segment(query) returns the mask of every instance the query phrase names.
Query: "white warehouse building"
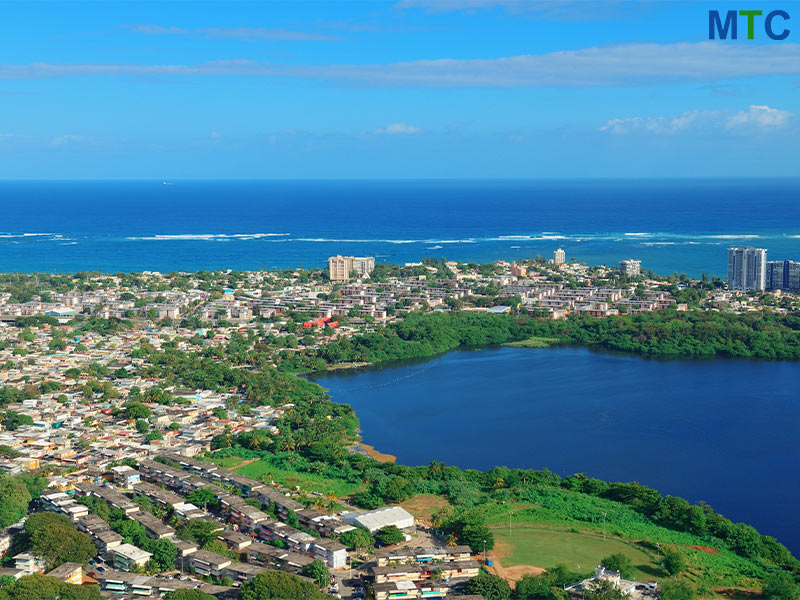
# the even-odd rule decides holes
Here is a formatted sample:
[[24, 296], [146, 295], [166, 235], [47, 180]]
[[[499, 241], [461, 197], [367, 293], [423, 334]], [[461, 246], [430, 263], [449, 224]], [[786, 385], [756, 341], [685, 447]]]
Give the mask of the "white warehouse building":
[[402, 530], [410, 529], [414, 527], [414, 517], [401, 507], [396, 506], [377, 509], [364, 513], [347, 513], [341, 517], [345, 522], [352, 525], [359, 526], [367, 530], [372, 534], [384, 527], [393, 525]]

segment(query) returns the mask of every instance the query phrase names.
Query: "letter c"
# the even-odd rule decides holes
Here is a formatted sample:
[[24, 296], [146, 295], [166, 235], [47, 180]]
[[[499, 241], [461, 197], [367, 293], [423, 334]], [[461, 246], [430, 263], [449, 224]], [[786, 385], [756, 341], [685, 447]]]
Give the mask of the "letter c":
[[765, 31], [769, 38], [773, 40], [784, 40], [790, 35], [790, 30], [786, 27], [781, 33], [777, 34], [772, 30], [772, 21], [774, 17], [778, 16], [785, 20], [789, 20], [790, 18], [789, 14], [785, 11], [781, 10], [774, 10], [767, 15], [765, 22]]

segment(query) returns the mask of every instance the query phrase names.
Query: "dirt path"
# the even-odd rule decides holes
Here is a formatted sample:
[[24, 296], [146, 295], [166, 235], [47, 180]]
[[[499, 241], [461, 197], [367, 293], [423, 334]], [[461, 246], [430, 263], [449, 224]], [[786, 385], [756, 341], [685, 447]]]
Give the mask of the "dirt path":
[[250, 459], [246, 460], [232, 468], [231, 470], [235, 470], [245, 466], [252, 463], [256, 462], [260, 460], [260, 458], [252, 458], [254, 459]]

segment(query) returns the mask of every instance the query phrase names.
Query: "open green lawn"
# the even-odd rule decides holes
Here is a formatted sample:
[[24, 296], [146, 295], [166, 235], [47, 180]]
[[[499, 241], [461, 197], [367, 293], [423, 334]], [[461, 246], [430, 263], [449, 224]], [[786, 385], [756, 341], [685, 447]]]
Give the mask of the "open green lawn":
[[535, 348], [547, 348], [554, 344], [558, 344], [562, 341], [557, 338], [532, 337], [527, 339], [513, 342], [508, 342], [502, 345], [510, 347]]
[[609, 537], [605, 540], [599, 535], [525, 526], [512, 526], [510, 536], [508, 527], [497, 525], [492, 527], [496, 542], [496, 553], [501, 564], [505, 567], [528, 565], [549, 568], [562, 564], [573, 570], [587, 572], [593, 570], [605, 556], [617, 553], [622, 553], [628, 556], [636, 569], [635, 576], [636, 580], [648, 580], [666, 576], [653, 562], [647, 553], [632, 545], [621, 540]]
[[296, 486], [305, 491], [327, 493], [331, 492], [339, 498], [350, 495], [361, 490], [363, 483], [352, 484], [344, 481], [326, 478], [318, 475], [289, 471], [277, 468], [264, 461], [259, 460], [235, 469], [237, 473], [256, 479], [260, 479], [268, 474], [277, 483], [292, 489]]

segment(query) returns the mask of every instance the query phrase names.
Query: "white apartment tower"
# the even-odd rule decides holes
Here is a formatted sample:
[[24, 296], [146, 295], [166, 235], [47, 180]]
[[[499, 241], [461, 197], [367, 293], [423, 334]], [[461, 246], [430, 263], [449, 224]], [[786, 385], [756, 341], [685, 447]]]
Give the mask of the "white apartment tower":
[[565, 264], [565, 252], [562, 248], [558, 248], [558, 249], [554, 251], [554, 256], [553, 261], [556, 266], [560, 265]]
[[358, 257], [337, 255], [328, 259], [329, 269], [329, 277], [331, 281], [347, 281], [350, 277], [350, 273], [354, 271], [358, 273], [359, 277], [368, 277], [374, 269], [375, 265], [375, 261], [374, 257]]
[[757, 290], [762, 291], [766, 289], [766, 274], [767, 268], [766, 249], [749, 247], [729, 248], [728, 253], [728, 289], [733, 290]]
[[619, 270], [623, 273], [629, 276], [636, 276], [640, 275], [641, 271], [641, 260], [627, 259], [620, 261], [619, 266]]

